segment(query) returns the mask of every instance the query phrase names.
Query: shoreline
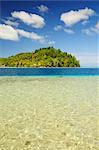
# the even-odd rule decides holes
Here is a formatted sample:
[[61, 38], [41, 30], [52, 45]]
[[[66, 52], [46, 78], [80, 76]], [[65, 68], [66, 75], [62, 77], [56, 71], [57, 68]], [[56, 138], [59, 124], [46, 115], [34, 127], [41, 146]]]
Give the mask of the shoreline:
[[44, 69], [49, 68], [47, 69], [52, 68], [50, 69], [57, 68], [65, 68], [69, 69], [70, 68], [75, 68], [73, 69], [77, 68], [81, 68], [79, 69], [84, 68], [94, 68], [92, 69], [97, 68], [99, 68], [99, 66], [91, 67], [83, 67], [79, 66], [81, 67], [0, 67], [1, 68], [42, 68], [40, 69], [46, 68]]
[[26, 78], [28, 77], [33, 78], [73, 78], [86, 77], [99, 77], [99, 75], [56, 75], [58, 76], [54, 75], [25, 75], [27, 76], [23, 75], [22, 76], [16, 75], [8, 75], [10, 76], [3, 75], [5, 76], [0, 75], [0, 78], [5, 77], [16, 77], [20, 78], [25, 77], [23, 78], [27, 77]]

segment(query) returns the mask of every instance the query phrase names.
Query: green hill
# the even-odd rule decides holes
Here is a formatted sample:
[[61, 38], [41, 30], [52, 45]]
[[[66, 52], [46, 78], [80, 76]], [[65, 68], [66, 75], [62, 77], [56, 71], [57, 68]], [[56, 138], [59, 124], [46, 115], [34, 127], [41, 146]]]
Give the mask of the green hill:
[[76, 58], [76, 57], [71, 55], [66, 52], [62, 52], [60, 49], [56, 49], [52, 47], [47, 47], [49, 48], [41, 48], [30, 53], [21, 53], [14, 56], [11, 56], [7, 58], [0, 58], [0, 66], [3, 67], [3, 66], [6, 67], [80, 67], [80, 63], [79, 62]]

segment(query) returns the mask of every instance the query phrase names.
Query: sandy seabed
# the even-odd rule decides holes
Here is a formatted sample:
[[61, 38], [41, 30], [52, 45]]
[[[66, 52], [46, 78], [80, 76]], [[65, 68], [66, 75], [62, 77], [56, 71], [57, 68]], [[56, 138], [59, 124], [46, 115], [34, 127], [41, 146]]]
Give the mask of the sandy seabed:
[[0, 77], [0, 150], [98, 150], [99, 148], [99, 91], [99, 77], [58, 77], [54, 78], [54, 77], [50, 78], [44, 77], [45, 78], [31, 77]]

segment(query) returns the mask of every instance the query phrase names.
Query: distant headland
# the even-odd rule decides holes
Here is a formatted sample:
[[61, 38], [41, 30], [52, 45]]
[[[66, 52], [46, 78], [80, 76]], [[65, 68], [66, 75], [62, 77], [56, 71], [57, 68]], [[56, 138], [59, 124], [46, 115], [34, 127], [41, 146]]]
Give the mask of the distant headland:
[[14, 55], [16, 56], [11, 56], [7, 58], [0, 58], [0, 67], [80, 67], [80, 63], [79, 62], [76, 58], [76, 57], [71, 55], [66, 52], [62, 52], [60, 49], [56, 49], [52, 47], [48, 47], [46, 48], [41, 48], [32, 52], [21, 53]]

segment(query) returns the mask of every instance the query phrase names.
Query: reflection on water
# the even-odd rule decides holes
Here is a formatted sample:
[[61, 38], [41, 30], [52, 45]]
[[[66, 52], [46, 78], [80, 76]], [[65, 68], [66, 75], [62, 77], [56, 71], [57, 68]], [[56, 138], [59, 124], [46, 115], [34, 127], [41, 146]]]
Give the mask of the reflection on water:
[[61, 77], [53, 78], [43, 78], [21, 77], [0, 77], [0, 150], [98, 150], [99, 145], [98, 144], [98, 130], [99, 130], [98, 126], [99, 104], [99, 95], [97, 91], [99, 90], [99, 77], [77, 77], [59, 78]]

